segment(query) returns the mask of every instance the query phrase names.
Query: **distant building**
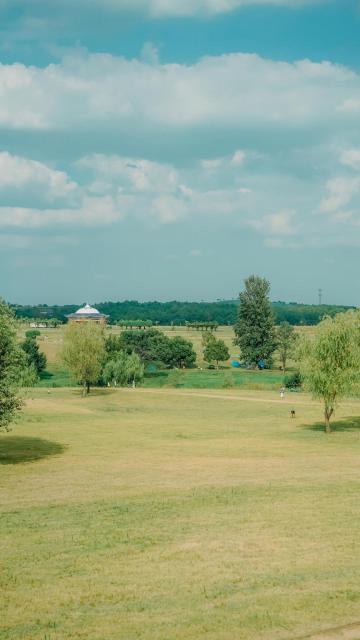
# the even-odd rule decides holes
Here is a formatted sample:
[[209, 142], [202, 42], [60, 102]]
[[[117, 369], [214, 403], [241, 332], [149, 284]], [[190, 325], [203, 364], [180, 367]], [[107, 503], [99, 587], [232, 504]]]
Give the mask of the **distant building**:
[[98, 310], [92, 307], [87, 303], [85, 306], [79, 309], [74, 313], [66, 316], [70, 322], [95, 322], [99, 324], [106, 324], [108, 316], [99, 312]]

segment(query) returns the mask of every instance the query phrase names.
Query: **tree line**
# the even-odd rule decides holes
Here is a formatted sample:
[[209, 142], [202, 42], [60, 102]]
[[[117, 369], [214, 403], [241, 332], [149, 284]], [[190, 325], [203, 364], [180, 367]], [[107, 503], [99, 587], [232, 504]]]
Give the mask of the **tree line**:
[[[136, 324], [138, 318], [143, 319], [142, 322], [163, 326], [167, 325], [186, 325], [186, 323], [205, 325], [209, 323], [216, 323], [220, 325], [234, 325], [237, 318], [239, 301], [234, 299], [229, 301], [203, 302], [183, 302], [179, 301], [161, 302], [142, 302], [134, 301], [112, 302], [101, 302], [95, 305], [101, 313], [108, 315], [110, 324], [124, 323], [128, 321]], [[287, 303], [279, 301], [270, 303], [276, 324], [286, 321], [293, 325], [316, 325], [325, 317], [334, 317], [337, 313], [345, 311], [352, 307], [332, 305], [312, 305], [298, 304], [294, 302]], [[62, 322], [66, 322], [66, 315], [75, 312], [81, 305], [52, 306], [44, 305], [30, 306], [12, 305], [17, 318], [35, 319], [39, 321], [51, 318]]]

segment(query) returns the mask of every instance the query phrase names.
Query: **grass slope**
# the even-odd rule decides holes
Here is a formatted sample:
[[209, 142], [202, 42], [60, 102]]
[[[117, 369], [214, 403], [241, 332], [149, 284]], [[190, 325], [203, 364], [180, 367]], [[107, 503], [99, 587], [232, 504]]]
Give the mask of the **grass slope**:
[[[28, 401], [27, 409], [13, 433], [0, 437], [1, 516], [0, 523], [2, 611], [0, 626], [1, 640], [140, 640], [179, 640], [288, 639], [315, 630], [356, 621], [359, 617], [360, 591], [359, 483], [360, 403], [352, 400], [344, 404], [333, 435], [326, 438], [319, 423], [320, 407], [303, 395], [281, 402], [274, 392], [151, 389], [96, 392], [85, 401], [72, 389], [34, 390]], [[290, 420], [287, 411], [295, 405], [298, 419]]]

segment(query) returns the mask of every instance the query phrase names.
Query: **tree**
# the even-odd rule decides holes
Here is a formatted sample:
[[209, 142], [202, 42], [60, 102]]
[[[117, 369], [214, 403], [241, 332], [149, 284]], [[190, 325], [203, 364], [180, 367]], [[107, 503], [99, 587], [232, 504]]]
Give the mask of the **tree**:
[[22, 406], [22, 401], [19, 392], [21, 381], [20, 376], [24, 363], [24, 359], [17, 344], [16, 337], [16, 328], [14, 315], [4, 301], [0, 299], [0, 430], [9, 430], [9, 425], [15, 418]]
[[216, 339], [212, 334], [207, 334], [206, 338], [203, 340], [203, 344], [205, 344], [204, 352], [204, 360], [210, 363], [215, 361], [218, 369], [219, 363], [228, 360], [230, 356], [229, 350], [224, 341], [220, 339]]
[[103, 372], [103, 379], [105, 383], [114, 386], [124, 386], [128, 383], [127, 366], [127, 361], [129, 356], [123, 351], [119, 351], [114, 358], [108, 361], [105, 366]]
[[193, 348], [193, 344], [189, 341], [179, 336], [169, 339], [168, 352], [165, 364], [171, 367], [185, 368], [189, 368], [193, 367], [196, 360], [196, 354]]
[[101, 376], [102, 369], [105, 358], [105, 346], [104, 333], [102, 327], [97, 324], [89, 322], [82, 323], [71, 323], [67, 325], [64, 334], [64, 344], [62, 352], [62, 358], [64, 362], [69, 368], [72, 374], [79, 384], [83, 385], [83, 394], [84, 396], [90, 392], [90, 386], [98, 382]]
[[325, 431], [331, 433], [330, 421], [341, 398], [352, 390], [359, 381], [360, 377], [359, 361], [360, 355], [360, 313], [351, 311], [339, 314], [333, 318], [327, 318], [318, 325], [314, 340], [304, 338], [299, 348], [300, 363], [300, 371], [306, 386], [315, 398], [321, 399], [324, 404], [324, 413]]
[[240, 302], [237, 321], [234, 328], [236, 337], [235, 343], [239, 345], [242, 357], [246, 363], [253, 366], [257, 365], [260, 360], [264, 360], [267, 364], [271, 364], [271, 358], [276, 346], [274, 324], [270, 300], [269, 299], [270, 285], [267, 280], [254, 275], [245, 280], [245, 290], [239, 294]]
[[28, 362], [29, 366], [33, 366], [36, 371], [38, 376], [46, 367], [47, 359], [44, 353], [40, 352], [39, 347], [36, 341], [36, 336], [34, 337], [27, 337], [21, 346], [27, 357]]
[[145, 330], [132, 330], [122, 332], [118, 339], [114, 338], [107, 340], [107, 353], [113, 353], [117, 350], [124, 350], [129, 354], [133, 352], [137, 353], [142, 361], [147, 362], [159, 362], [169, 367], [192, 367], [196, 359], [196, 355], [192, 343], [181, 337], [170, 338], [157, 329], [152, 328]]
[[281, 365], [284, 375], [285, 375], [288, 356], [290, 355], [294, 348], [297, 337], [297, 335], [295, 332], [294, 327], [285, 321], [280, 324], [276, 331], [276, 336], [277, 346], [281, 363]]
[[125, 386], [131, 383], [135, 384], [143, 378], [144, 372], [144, 366], [136, 352], [129, 355], [123, 351], [119, 351], [114, 358], [108, 361], [104, 367], [103, 376], [104, 383], [114, 386]]
[[143, 379], [144, 375], [144, 365], [140, 358], [137, 354], [133, 352], [127, 359], [126, 368], [127, 377], [128, 381], [135, 385]]

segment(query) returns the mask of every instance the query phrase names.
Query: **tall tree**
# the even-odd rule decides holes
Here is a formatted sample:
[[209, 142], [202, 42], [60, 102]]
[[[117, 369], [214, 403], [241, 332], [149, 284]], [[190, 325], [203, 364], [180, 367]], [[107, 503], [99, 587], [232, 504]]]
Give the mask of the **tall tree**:
[[62, 358], [65, 364], [67, 365], [77, 382], [83, 386], [83, 395], [89, 394], [91, 384], [96, 384], [100, 378], [105, 357], [105, 341], [103, 328], [97, 324], [90, 322], [84, 322], [82, 323], [71, 323], [67, 325], [64, 334], [64, 343], [62, 353]]
[[276, 328], [276, 335], [277, 347], [279, 354], [282, 370], [285, 375], [288, 357], [292, 353], [296, 343], [297, 335], [295, 332], [294, 327], [287, 322], [283, 322]]
[[24, 364], [24, 359], [17, 344], [15, 320], [12, 312], [2, 299], [0, 299], [0, 430], [9, 430], [9, 425], [15, 418], [22, 406], [22, 401], [19, 392], [21, 381], [21, 374]]
[[318, 325], [316, 332], [315, 339], [304, 338], [299, 348], [300, 364], [300, 370], [306, 386], [315, 398], [321, 399], [324, 405], [324, 414], [325, 430], [328, 434], [331, 430], [330, 421], [340, 400], [360, 382], [360, 312], [350, 312], [338, 314], [335, 318], [327, 318]]
[[246, 363], [253, 366], [258, 364], [262, 359], [269, 365], [271, 362], [273, 353], [276, 346], [274, 322], [269, 296], [270, 290], [270, 284], [266, 279], [252, 275], [245, 280], [245, 289], [239, 295], [240, 302], [237, 321], [234, 328], [236, 337], [235, 343], [241, 348], [241, 356]]

